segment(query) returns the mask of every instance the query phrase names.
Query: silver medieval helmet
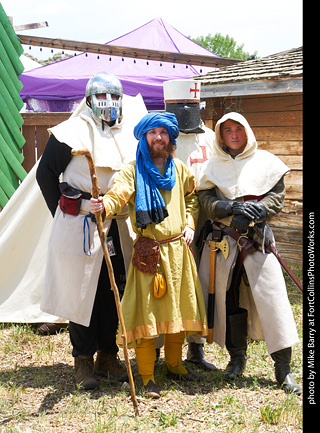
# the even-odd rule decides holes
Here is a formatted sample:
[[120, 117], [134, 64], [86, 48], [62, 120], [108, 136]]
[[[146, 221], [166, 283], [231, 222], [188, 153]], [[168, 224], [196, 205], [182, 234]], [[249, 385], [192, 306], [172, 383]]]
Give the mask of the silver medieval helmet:
[[[108, 122], [118, 121], [120, 123], [122, 119], [122, 105], [123, 89], [120, 80], [113, 74], [106, 72], [99, 72], [90, 78], [86, 86], [86, 103], [91, 109], [94, 116], [103, 121]], [[105, 99], [97, 98], [96, 94], [105, 94]], [[89, 102], [88, 97], [91, 96], [91, 103]]]
[[201, 82], [191, 79], [179, 79], [177, 80], [170, 80], [163, 83], [165, 107], [165, 111], [173, 113], [177, 118], [179, 130], [185, 133], [200, 133], [205, 132], [200, 127], [201, 122], [200, 111], [200, 96]]

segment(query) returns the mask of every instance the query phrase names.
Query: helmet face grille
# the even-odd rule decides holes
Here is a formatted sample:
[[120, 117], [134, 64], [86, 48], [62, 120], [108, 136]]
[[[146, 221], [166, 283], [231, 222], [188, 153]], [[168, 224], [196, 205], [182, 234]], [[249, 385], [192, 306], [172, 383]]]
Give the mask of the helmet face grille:
[[[121, 121], [122, 109], [122, 103], [123, 89], [120, 80], [112, 74], [105, 72], [100, 72], [92, 77], [87, 84], [86, 89], [86, 98], [91, 97], [91, 105], [92, 113], [98, 118], [104, 121], [108, 122], [117, 120]], [[99, 93], [99, 98], [96, 97]], [[102, 94], [105, 97], [101, 98]]]
[[112, 99], [112, 94], [105, 94], [105, 99], [98, 99], [94, 93], [91, 97], [91, 108], [94, 115], [100, 119], [108, 122], [117, 120], [121, 115], [122, 102], [122, 98], [120, 97], [116, 100]]

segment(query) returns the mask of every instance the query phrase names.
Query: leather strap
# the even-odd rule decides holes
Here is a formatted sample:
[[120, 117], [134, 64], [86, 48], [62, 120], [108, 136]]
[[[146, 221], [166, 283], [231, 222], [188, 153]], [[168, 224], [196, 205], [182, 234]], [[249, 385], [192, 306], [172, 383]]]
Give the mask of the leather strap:
[[[240, 256], [243, 252], [243, 258], [241, 264], [242, 264], [244, 259], [247, 254], [256, 250], [261, 250], [262, 245], [255, 241], [249, 239], [242, 235], [231, 227], [227, 226], [220, 222], [214, 221], [214, 224], [218, 226], [221, 230], [230, 236], [237, 241], [238, 246], [241, 247]], [[274, 244], [265, 242], [264, 246], [266, 253], [273, 253], [283, 268], [300, 290], [303, 293], [303, 288], [301, 283], [291, 270], [287, 264], [284, 260], [280, 255]], [[263, 239], [263, 236], [259, 229], [254, 225], [253, 229], [260, 239]]]
[[221, 230], [233, 238], [233, 239], [237, 241], [237, 244], [240, 248], [245, 250], [246, 254], [251, 253], [258, 250], [261, 250], [262, 245], [259, 243], [255, 241], [250, 239], [245, 235], [240, 233], [231, 227], [227, 226], [222, 223], [215, 221], [214, 220], [214, 224], [218, 226]]
[[[81, 191], [82, 195], [82, 199], [89, 200], [92, 198], [92, 194], [87, 192]], [[100, 192], [99, 196], [103, 196], [105, 194], [101, 194]]]
[[[302, 292], [303, 292], [303, 288], [301, 283], [291, 270], [278, 251], [273, 243], [270, 242], [268, 245], [265, 241], [265, 251], [273, 253], [283, 268], [292, 280], [300, 290]], [[258, 237], [263, 238], [263, 236], [259, 229], [255, 226], [253, 228]]]

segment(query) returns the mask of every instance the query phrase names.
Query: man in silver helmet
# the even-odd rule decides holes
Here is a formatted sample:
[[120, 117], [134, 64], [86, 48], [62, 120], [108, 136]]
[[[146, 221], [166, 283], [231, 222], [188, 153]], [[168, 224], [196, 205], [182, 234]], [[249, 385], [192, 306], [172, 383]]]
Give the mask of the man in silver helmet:
[[[212, 156], [215, 137], [214, 133], [210, 128], [206, 127], [201, 119], [200, 110], [200, 103], [201, 82], [191, 79], [184, 79], [182, 80], [171, 80], [163, 82], [164, 92], [165, 110], [174, 114], [177, 118], [179, 130], [179, 134], [175, 151], [175, 156], [184, 162], [184, 163], [195, 177], [196, 183], [198, 182], [203, 164]], [[196, 334], [187, 336], [188, 348], [187, 357], [187, 361], [191, 362], [206, 371], [215, 370], [215, 366], [205, 360], [204, 356], [203, 347], [207, 339]], [[195, 261], [198, 267], [199, 255], [195, 242], [198, 237], [198, 228], [202, 226], [201, 221], [198, 221], [193, 243], [192, 242], [191, 247]], [[162, 344], [160, 337], [157, 342], [157, 354], [159, 357], [159, 349]]]
[[120, 123], [122, 119], [122, 107], [123, 89], [120, 80], [114, 75], [107, 73], [100, 73], [91, 77], [86, 87], [86, 103], [91, 109], [93, 117], [99, 123], [100, 121], [103, 130], [105, 122], [110, 126], [116, 122]]
[[[50, 136], [38, 167], [36, 177], [44, 198], [54, 218], [48, 245], [47, 259], [41, 303], [41, 309], [54, 315], [69, 320], [69, 331], [75, 365], [75, 376], [77, 385], [84, 389], [96, 389], [99, 385], [95, 375], [104, 376], [120, 381], [127, 380], [126, 370], [119, 360], [116, 339], [118, 320], [115, 303], [95, 221], [89, 210], [92, 186], [88, 163], [84, 156], [72, 155], [72, 150], [86, 149], [90, 151], [95, 164], [101, 194], [105, 194], [111, 187], [115, 178], [123, 165], [135, 158], [137, 142], [133, 134], [133, 127], [147, 111], [141, 96], [131, 97], [124, 95], [121, 83], [115, 76], [106, 72], [99, 72], [89, 80], [86, 87], [86, 96], [73, 115], [66, 121], [48, 130]], [[124, 286], [126, 272], [130, 261], [134, 236], [127, 209], [123, 209], [119, 214], [104, 221], [104, 227], [110, 249], [116, 253], [111, 256], [118, 287]]]

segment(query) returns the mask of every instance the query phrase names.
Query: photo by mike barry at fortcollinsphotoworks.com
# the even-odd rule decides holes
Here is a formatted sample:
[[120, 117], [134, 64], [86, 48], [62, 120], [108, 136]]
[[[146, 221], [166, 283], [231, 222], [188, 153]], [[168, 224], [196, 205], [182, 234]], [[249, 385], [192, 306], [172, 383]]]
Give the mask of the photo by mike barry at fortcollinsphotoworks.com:
[[317, 404], [316, 393], [316, 378], [317, 374], [316, 369], [316, 329], [317, 325], [315, 285], [316, 281], [315, 272], [315, 262], [316, 254], [315, 241], [316, 229], [315, 212], [309, 212], [308, 217], [308, 227], [305, 228], [305, 244], [306, 258], [304, 266], [305, 266], [305, 287], [307, 287], [304, 310], [305, 314], [304, 344], [305, 356], [305, 383], [307, 387], [305, 391], [305, 400], [308, 406]]

